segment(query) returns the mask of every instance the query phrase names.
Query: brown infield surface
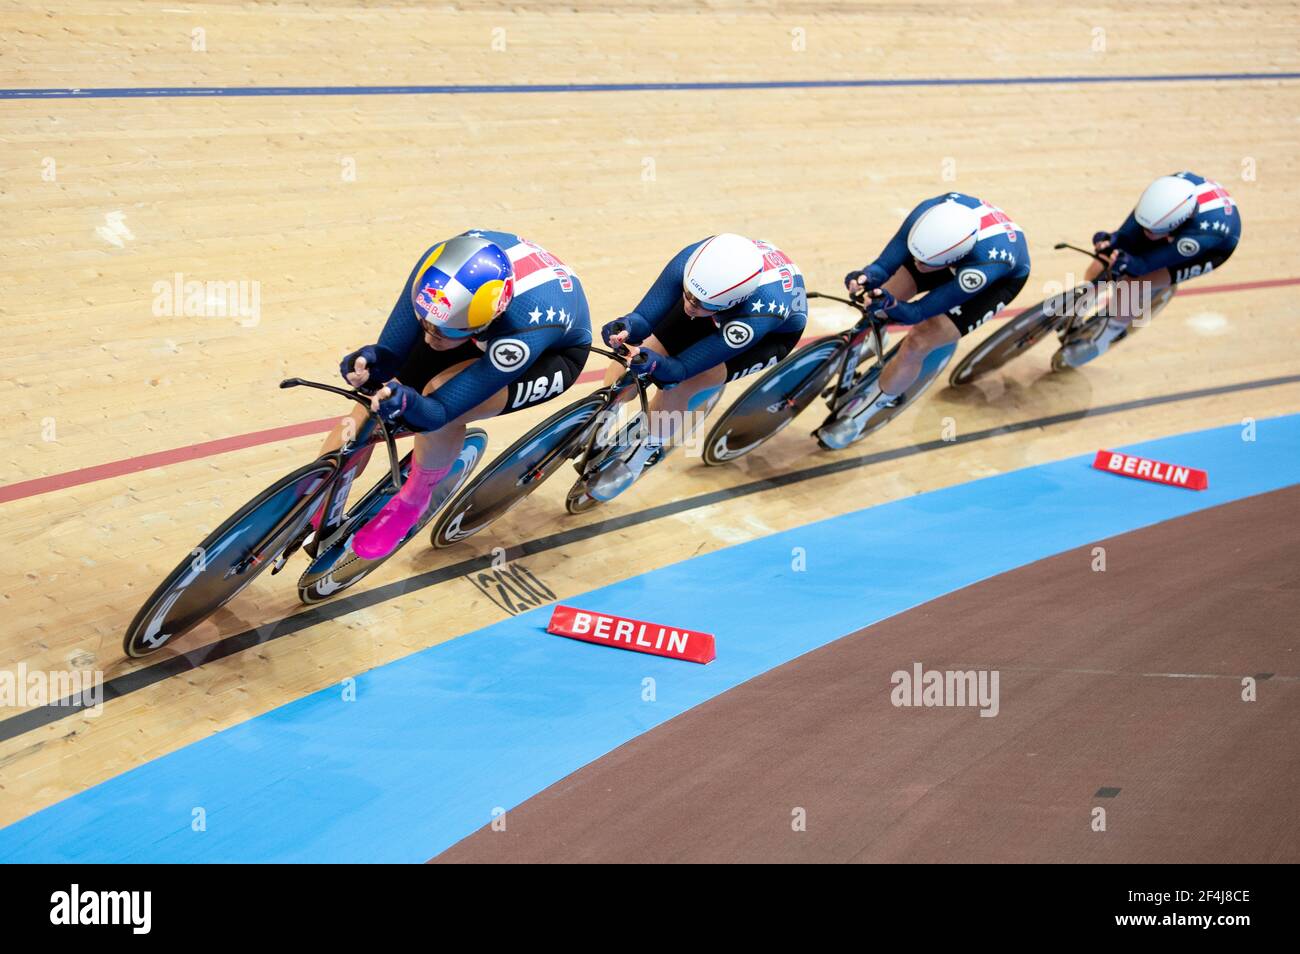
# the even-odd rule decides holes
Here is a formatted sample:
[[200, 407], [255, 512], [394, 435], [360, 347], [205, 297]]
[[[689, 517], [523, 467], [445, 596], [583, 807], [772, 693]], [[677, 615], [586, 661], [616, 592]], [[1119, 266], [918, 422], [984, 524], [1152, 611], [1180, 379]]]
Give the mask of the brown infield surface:
[[[1105, 540], [1105, 572], [1093, 571], [1093, 546], [1077, 549], [973, 585], [852, 634], [743, 684], [631, 741], [508, 812], [505, 831], [479, 830], [433, 860], [452, 862], [1298, 862], [1300, 850], [1300, 487], [1290, 487]], [[980, 717], [978, 708], [903, 708], [891, 704], [891, 675], [918, 662], [927, 670], [997, 670], [1000, 708], [996, 717]], [[1247, 676], [1256, 677], [1257, 701], [1243, 701]], [[1093, 831], [1096, 808], [1105, 809], [1105, 831]], [[794, 830], [800, 812], [807, 830]]]

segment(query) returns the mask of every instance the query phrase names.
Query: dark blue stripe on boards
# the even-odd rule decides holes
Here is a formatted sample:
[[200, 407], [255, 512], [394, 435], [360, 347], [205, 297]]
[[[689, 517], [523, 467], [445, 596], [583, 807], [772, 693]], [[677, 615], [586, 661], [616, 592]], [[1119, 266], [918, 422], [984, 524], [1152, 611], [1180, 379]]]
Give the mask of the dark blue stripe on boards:
[[179, 98], [269, 96], [426, 95], [619, 92], [663, 91], [692, 91], [924, 87], [1193, 82], [1272, 81], [1300, 79], [1300, 72], [1200, 74], [996, 77], [741, 81], [488, 85], [306, 86], [252, 87], [191, 87], [0, 89], [0, 99]]

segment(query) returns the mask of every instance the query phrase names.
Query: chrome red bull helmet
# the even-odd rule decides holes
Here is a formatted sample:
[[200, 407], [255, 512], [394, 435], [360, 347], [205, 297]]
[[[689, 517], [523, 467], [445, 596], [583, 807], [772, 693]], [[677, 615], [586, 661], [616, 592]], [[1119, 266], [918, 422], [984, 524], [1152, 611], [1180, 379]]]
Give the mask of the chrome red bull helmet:
[[410, 292], [413, 309], [418, 320], [445, 338], [467, 338], [481, 332], [508, 307], [514, 293], [514, 268], [506, 252], [496, 244], [484, 238], [463, 234], [433, 248], [417, 268]]

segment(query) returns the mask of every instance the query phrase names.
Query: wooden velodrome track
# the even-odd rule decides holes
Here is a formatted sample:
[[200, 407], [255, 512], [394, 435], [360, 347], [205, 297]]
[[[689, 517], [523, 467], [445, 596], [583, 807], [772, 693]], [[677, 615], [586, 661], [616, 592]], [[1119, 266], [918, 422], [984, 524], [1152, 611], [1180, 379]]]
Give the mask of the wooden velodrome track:
[[[813, 289], [836, 290], [846, 269], [870, 259], [916, 200], [953, 188], [1000, 204], [1028, 231], [1035, 267], [1022, 306], [1085, 264], [1051, 244], [1117, 225], [1149, 178], [1186, 167], [1223, 181], [1243, 208], [1244, 241], [1224, 271], [1192, 285], [1151, 328], [1080, 374], [1047, 375], [1047, 346], [968, 393], [938, 391], [850, 457], [936, 442], [947, 417], [964, 437], [1013, 423], [1024, 426], [824, 476], [728, 497], [530, 553], [520, 561], [561, 598], [719, 547], [882, 501], [1107, 446], [1300, 410], [1300, 382], [1232, 387], [1295, 375], [1300, 194], [1300, 85], [1292, 78], [926, 86], [327, 95], [5, 99], [0, 105], [5, 255], [0, 259], [5, 375], [0, 667], [102, 669], [110, 680], [148, 667], [121, 658], [120, 635], [143, 597], [200, 537], [252, 494], [313, 454], [336, 403], [275, 387], [288, 374], [330, 380], [341, 354], [374, 338], [415, 256], [436, 239], [475, 225], [515, 230], [557, 252], [582, 275], [598, 323], [629, 310], [665, 260], [687, 242], [726, 229], [770, 239], [795, 256]], [[66, 2], [44, 8], [5, 0], [0, 5], [4, 89], [294, 86], [299, 87], [1160, 76], [1284, 72], [1300, 70], [1297, 4], [1087, 4], [984, 3], [955, 14], [948, 3], [713, 2], [706, 13], [681, 0], [613, 9], [579, 0], [559, 12], [493, 10], [489, 3], [402, 9], [327, 1], [266, 7], [175, 0], [172, 4]], [[291, 571], [263, 579], [176, 649], [189, 653], [240, 633], [257, 647], [176, 665], [174, 673], [107, 705], [98, 718], [75, 715], [0, 736], [0, 825], [284, 702], [504, 617], [461, 565], [503, 547], [825, 463], [810, 438], [811, 416], [733, 469], [707, 469], [681, 455], [623, 498], [581, 520], [564, 515], [561, 477], [473, 545], [438, 553], [412, 545], [360, 587], [356, 596], [451, 565], [454, 571], [287, 627], [273, 625], [299, 612]], [[260, 321], [154, 315], [155, 283], [185, 280], [260, 282]], [[492, 454], [549, 409], [489, 423]], [[815, 307], [809, 332], [839, 329], [847, 315]], [[1207, 388], [1216, 393], [1147, 403]]]

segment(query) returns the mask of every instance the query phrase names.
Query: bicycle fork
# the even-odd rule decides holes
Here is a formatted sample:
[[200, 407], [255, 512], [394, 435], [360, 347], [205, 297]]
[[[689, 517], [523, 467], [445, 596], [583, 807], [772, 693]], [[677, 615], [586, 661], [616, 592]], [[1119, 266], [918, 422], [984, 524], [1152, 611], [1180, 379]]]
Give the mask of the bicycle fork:
[[[621, 394], [628, 386], [633, 386], [634, 382], [620, 381], [611, 391], [609, 405], [594, 417], [590, 432], [585, 442], [582, 454], [575, 466], [578, 472], [584, 480], [589, 475], [588, 469], [593, 457], [600, 459], [604, 452], [614, 445], [607, 445], [595, 453], [597, 440], [605, 426], [604, 415], [613, 410], [615, 396]], [[641, 441], [647, 436], [650, 423], [650, 414], [645, 388], [637, 386], [640, 409], [637, 416], [641, 419], [640, 437]], [[627, 425], [631, 426], [632, 420]]]

